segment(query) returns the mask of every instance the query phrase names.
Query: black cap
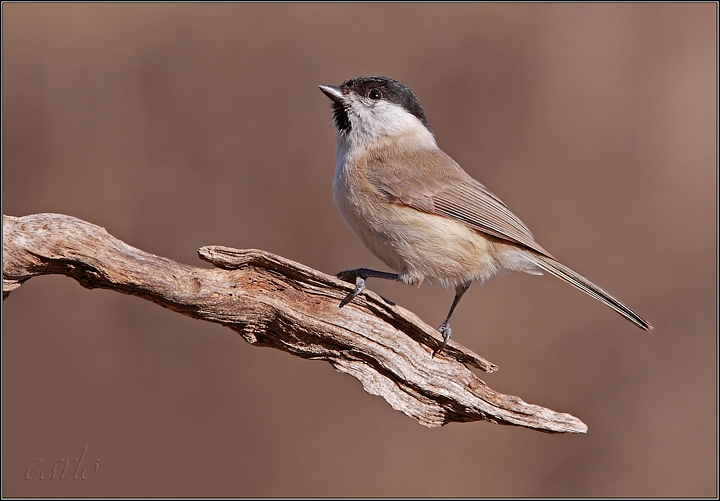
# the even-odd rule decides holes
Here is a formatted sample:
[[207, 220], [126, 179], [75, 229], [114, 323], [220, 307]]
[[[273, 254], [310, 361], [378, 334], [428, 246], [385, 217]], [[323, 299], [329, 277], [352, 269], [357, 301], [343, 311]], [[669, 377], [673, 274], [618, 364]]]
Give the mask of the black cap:
[[341, 88], [347, 88], [364, 97], [369, 97], [372, 90], [380, 90], [383, 99], [398, 105], [419, 119], [428, 130], [431, 130], [419, 101], [411, 89], [404, 84], [396, 80], [381, 76], [373, 76], [369, 77], [359, 77], [346, 81]]

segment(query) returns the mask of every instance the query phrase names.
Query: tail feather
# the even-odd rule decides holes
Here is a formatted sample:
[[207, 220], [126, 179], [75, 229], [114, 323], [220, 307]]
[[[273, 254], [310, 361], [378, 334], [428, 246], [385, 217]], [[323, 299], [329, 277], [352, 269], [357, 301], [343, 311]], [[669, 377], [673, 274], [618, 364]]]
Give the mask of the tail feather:
[[645, 330], [652, 330], [653, 328], [649, 323], [613, 296], [568, 267], [553, 259], [539, 254], [534, 254], [536, 264], [543, 270], [567, 282], [610, 307], [635, 324], [639, 327]]

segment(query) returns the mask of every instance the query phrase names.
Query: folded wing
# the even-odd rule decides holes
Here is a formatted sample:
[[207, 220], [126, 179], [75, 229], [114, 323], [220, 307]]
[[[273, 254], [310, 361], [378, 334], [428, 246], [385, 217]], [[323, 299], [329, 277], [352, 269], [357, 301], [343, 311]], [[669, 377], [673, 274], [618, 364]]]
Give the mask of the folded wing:
[[483, 185], [468, 175], [460, 166], [439, 149], [430, 152], [426, 150], [415, 154], [405, 154], [400, 158], [377, 158], [368, 163], [368, 178], [373, 185], [392, 202], [403, 204], [424, 212], [436, 214], [456, 220], [474, 229], [533, 250], [545, 256], [552, 258], [550, 254], [537, 243], [529, 229], [510, 210], [503, 202]]

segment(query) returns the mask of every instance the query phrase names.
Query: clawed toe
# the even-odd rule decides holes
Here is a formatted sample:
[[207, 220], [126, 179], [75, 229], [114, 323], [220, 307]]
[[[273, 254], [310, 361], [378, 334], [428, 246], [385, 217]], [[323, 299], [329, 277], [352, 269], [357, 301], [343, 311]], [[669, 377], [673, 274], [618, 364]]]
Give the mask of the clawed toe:
[[448, 323], [444, 323], [438, 328], [438, 332], [443, 335], [443, 341], [439, 347], [433, 352], [432, 356], [434, 357], [442, 351], [447, 345], [452, 333], [452, 330]]
[[383, 272], [365, 268], [358, 268], [358, 269], [342, 271], [335, 275], [338, 279], [355, 284], [355, 290], [344, 298], [339, 305], [340, 309], [365, 290], [365, 280], [368, 278], [380, 278], [398, 281], [399, 279], [398, 275], [394, 273]]
[[[365, 290], [365, 281], [363, 277], [356, 275], [355, 282], [355, 289], [344, 298], [339, 304], [339, 308], [343, 307], [351, 301], [357, 296]], [[340, 272], [343, 273], [348, 273], [346, 272]]]

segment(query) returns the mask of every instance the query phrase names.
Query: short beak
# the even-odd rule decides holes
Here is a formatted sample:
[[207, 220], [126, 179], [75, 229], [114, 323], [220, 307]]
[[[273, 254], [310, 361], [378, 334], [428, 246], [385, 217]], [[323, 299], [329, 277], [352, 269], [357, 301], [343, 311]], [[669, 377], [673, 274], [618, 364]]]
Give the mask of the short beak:
[[319, 85], [320, 90], [330, 99], [337, 103], [341, 103], [343, 100], [343, 95], [341, 87], [335, 86], [323, 85]]

